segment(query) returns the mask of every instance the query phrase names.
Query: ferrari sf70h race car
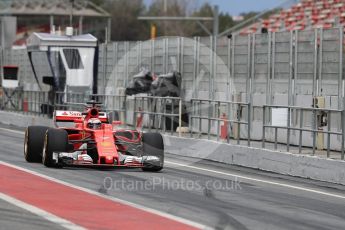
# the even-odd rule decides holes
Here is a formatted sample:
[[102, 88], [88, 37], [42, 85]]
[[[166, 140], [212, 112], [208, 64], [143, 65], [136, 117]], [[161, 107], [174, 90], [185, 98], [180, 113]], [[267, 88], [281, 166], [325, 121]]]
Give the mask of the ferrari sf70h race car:
[[[54, 112], [54, 121], [56, 128], [51, 128], [43, 126], [29, 126], [26, 130], [25, 134], [24, 153], [26, 161], [31, 162], [41, 162], [48, 167], [78, 166], [119, 167], [127, 167], [142, 168], [143, 171], [159, 171], [163, 168], [164, 158], [164, 147], [162, 135], [158, 133], [143, 133], [137, 130], [133, 130], [120, 128], [121, 122], [117, 121], [110, 122], [106, 113], [100, 111], [100, 103], [93, 101], [86, 103], [86, 108], [84, 112], [72, 111], [64, 111], [58, 110]], [[73, 127], [58, 127], [59, 122], [73, 122]]]

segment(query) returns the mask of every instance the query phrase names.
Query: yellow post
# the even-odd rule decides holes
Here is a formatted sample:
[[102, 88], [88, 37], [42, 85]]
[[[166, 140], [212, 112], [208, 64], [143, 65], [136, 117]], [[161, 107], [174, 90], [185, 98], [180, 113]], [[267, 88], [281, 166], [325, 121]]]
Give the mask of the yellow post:
[[156, 37], [157, 33], [157, 29], [155, 24], [151, 24], [151, 39], [153, 39], [153, 41]]

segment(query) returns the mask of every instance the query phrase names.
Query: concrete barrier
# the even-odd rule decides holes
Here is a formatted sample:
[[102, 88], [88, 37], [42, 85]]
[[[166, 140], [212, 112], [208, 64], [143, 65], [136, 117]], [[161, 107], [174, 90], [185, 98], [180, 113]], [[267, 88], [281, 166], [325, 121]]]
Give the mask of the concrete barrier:
[[312, 156], [294, 154], [285, 152], [281, 152], [264, 149], [227, 144], [208, 140], [187, 138], [182, 138], [166, 135], [164, 135], [166, 152], [182, 156], [186, 156], [210, 160], [223, 163], [253, 168], [277, 173], [281, 174], [313, 179], [321, 181], [336, 183], [345, 185], [345, 161], [321, 158]]
[[39, 125], [52, 127], [53, 123], [52, 119], [49, 119], [44, 117], [29, 115], [18, 113], [2, 111], [0, 111], [0, 118], [1, 118], [0, 122], [7, 125], [12, 125], [20, 127], [26, 127], [32, 125]]
[[[181, 138], [167, 135], [163, 135], [165, 144], [166, 153], [197, 158], [202, 159], [206, 159], [218, 162], [269, 171], [281, 174], [313, 179], [321, 181], [336, 183], [345, 185], [345, 161], [328, 159], [304, 155], [300, 155], [263, 149], [257, 148], [234, 145], [207, 140], [187, 138]], [[31, 116], [22, 114], [0, 111], [0, 122], [7, 125], [14, 125], [20, 127], [25, 127], [31, 125], [38, 125], [53, 126], [52, 120], [43, 117]]]

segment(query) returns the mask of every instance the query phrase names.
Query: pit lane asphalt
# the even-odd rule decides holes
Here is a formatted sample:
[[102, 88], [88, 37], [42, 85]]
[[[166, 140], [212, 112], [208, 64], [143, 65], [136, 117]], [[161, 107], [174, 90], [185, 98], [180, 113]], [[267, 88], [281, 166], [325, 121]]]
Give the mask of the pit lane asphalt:
[[[286, 176], [239, 167], [175, 156], [167, 153], [165, 169], [159, 173], [153, 173], [143, 172], [139, 169], [123, 169], [109, 170], [70, 168], [56, 169], [47, 168], [40, 164], [30, 164], [25, 161], [23, 155], [23, 133], [10, 132], [0, 128], [0, 160], [21, 167], [67, 182], [111, 196], [125, 200], [203, 224], [216, 229], [345, 229], [345, 199], [328, 195], [311, 192], [315, 190], [345, 197], [345, 186], [343, 186]], [[54, 229], [59, 229], [59, 227], [21, 209], [0, 201], [0, 227], [13, 225], [10, 229], [36, 229], [40, 226], [45, 226]], [[8, 220], [9, 213], [15, 213], [15, 215], [33, 221], [27, 221], [25, 226], [15, 221]], [[245, 177], [254, 178], [255, 180], [231, 177], [225, 174], [235, 174]], [[281, 184], [309, 189], [312, 191], [306, 191], [278, 185]], [[178, 165], [180, 164], [193, 166], [193, 168]], [[61, 197], [62, 200], [68, 201], [68, 197]], [[266, 183], [261, 181], [275, 182], [275, 184]], [[12, 130], [17, 129], [10, 126]]]

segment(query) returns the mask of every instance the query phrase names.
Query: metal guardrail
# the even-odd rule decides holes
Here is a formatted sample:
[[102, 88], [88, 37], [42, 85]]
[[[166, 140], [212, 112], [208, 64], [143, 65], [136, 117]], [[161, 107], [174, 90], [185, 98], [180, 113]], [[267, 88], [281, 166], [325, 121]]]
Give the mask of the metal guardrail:
[[[112, 120], [121, 120], [125, 124], [136, 127], [141, 118], [141, 128], [150, 131], [169, 133], [182, 135], [181, 127], [187, 126], [191, 137], [197, 134], [199, 138], [207, 135], [207, 139], [215, 139], [220, 142], [220, 137], [229, 144], [231, 139], [238, 145], [244, 140], [247, 146], [251, 146], [254, 141], [252, 137], [254, 124], [253, 106], [248, 103], [201, 99], [192, 98], [190, 104], [183, 101], [179, 98], [170, 97], [103, 95], [90, 95], [74, 93], [67, 94], [61, 92], [55, 93], [55, 98], [48, 92], [6, 90], [0, 97], [1, 110], [12, 111], [34, 115], [51, 117], [53, 109], [83, 110], [87, 100], [94, 99], [104, 104], [104, 110], [110, 115]], [[325, 142], [327, 147], [322, 147], [327, 153], [329, 159], [331, 151], [340, 152], [340, 157], [344, 160], [345, 145], [345, 110], [293, 106], [271, 105], [264, 105], [260, 107], [255, 107], [257, 116], [257, 108], [262, 109], [262, 119], [255, 121], [262, 124], [262, 136], [255, 138], [255, 144], [261, 144], [261, 148], [267, 148], [266, 143], [272, 143], [276, 151], [278, 147], [278, 135], [282, 130], [286, 131], [286, 139], [282, 141], [281, 136], [279, 143], [285, 146], [288, 153], [291, 146], [298, 147], [298, 153], [301, 154], [303, 148], [313, 149], [311, 155], [315, 155], [319, 143], [318, 139], [319, 135], [325, 135], [326, 139], [321, 141], [323, 146]], [[286, 109], [285, 124], [275, 124], [272, 118], [274, 109]], [[331, 143], [333, 135], [341, 138], [340, 147], [335, 147]], [[306, 133], [311, 133], [310, 145], [306, 145], [304, 137]], [[327, 117], [327, 124], [320, 128], [320, 122], [322, 115]], [[183, 114], [188, 114], [188, 124], [183, 124]], [[226, 137], [222, 136], [222, 127], [227, 130]], [[306, 125], [304, 119], [311, 119], [311, 125]], [[334, 121], [342, 124], [338, 127], [332, 127]], [[268, 130], [273, 130], [273, 137], [268, 135]], [[291, 141], [292, 136], [296, 137], [295, 141]], [[50, 103], [53, 97], [55, 103]]]
[[173, 127], [179, 127], [178, 131], [181, 137], [182, 117], [182, 99], [175, 97], [164, 97], [142, 96], [136, 96], [132, 99], [134, 100], [134, 105], [133, 124], [136, 124], [138, 121], [138, 114], [148, 115], [148, 123], [146, 126], [148, 130], [155, 129], [156, 131], [161, 130], [165, 133], [169, 129], [172, 136], [176, 129]]
[[18, 112], [21, 112], [29, 114], [43, 116], [47, 113], [49, 103], [49, 99], [51, 96], [49, 92], [35, 91], [24, 91], [20, 89], [2, 89], [2, 93], [0, 99], [0, 109], [3, 110]]
[[[211, 123], [216, 121], [217, 125], [216, 132], [217, 137], [217, 141], [219, 141], [220, 127], [220, 123], [223, 122], [227, 123], [227, 130], [232, 130], [233, 124], [237, 125], [236, 134], [237, 144], [240, 144], [241, 134], [241, 125], [247, 125], [247, 145], [250, 146], [251, 138], [251, 108], [249, 103], [233, 102], [216, 100], [198, 99], [192, 99], [192, 110], [190, 118], [191, 136], [193, 138], [193, 131], [194, 119], [198, 120], [199, 137], [202, 133], [202, 121], [207, 119], [207, 135], [209, 140], [212, 126]], [[229, 118], [221, 118], [221, 113], [220, 111], [223, 106], [224, 112], [228, 114]], [[247, 109], [247, 113], [246, 120], [242, 119], [242, 111], [243, 107]], [[207, 108], [207, 116], [202, 115], [203, 108]], [[230, 134], [226, 136], [228, 144], [230, 140]], [[235, 117], [235, 119], [230, 119], [230, 117]]]
[[[292, 106], [270, 105], [263, 105], [263, 118], [262, 141], [262, 148], [265, 148], [266, 137], [265, 139], [266, 129], [270, 128], [274, 129], [274, 149], [277, 150], [277, 144], [278, 130], [280, 129], [287, 130], [286, 151], [289, 152], [290, 150], [290, 143], [291, 131], [294, 130], [299, 132], [298, 151], [301, 155], [302, 150], [303, 140], [303, 132], [307, 132], [312, 133], [312, 138], [313, 142], [312, 147], [312, 155], [315, 155], [316, 145], [316, 138], [317, 134], [327, 134], [327, 158], [330, 157], [331, 135], [336, 135], [341, 136], [341, 159], [344, 160], [344, 148], [345, 134], [344, 136], [345, 128], [345, 111], [341, 110], [321, 108], [304, 107]], [[286, 126], [267, 124], [270, 123], [266, 121], [267, 111], [273, 109], [286, 109], [287, 113]], [[331, 130], [332, 118], [332, 113], [336, 113], [340, 114], [341, 118], [341, 131], [336, 132]], [[320, 129], [318, 123], [318, 116], [321, 116], [322, 111], [327, 114], [327, 131]], [[304, 128], [303, 121], [304, 115], [306, 111], [312, 112], [312, 128]], [[299, 114], [299, 124], [295, 127], [291, 125], [291, 121], [292, 115], [294, 111]]]

